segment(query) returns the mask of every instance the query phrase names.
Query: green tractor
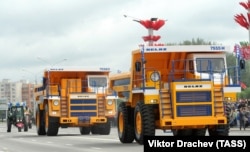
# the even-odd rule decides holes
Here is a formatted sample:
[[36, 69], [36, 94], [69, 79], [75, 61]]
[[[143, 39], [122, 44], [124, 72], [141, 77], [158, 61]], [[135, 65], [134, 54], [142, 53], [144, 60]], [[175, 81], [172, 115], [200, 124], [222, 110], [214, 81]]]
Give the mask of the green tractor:
[[21, 132], [23, 128], [25, 132], [28, 131], [29, 123], [29, 119], [27, 115], [25, 115], [25, 112], [26, 108], [27, 108], [25, 103], [19, 103], [19, 102], [15, 104], [11, 103], [8, 104], [7, 122], [7, 132], [11, 132], [11, 129], [12, 125], [13, 125], [18, 128], [18, 132]]

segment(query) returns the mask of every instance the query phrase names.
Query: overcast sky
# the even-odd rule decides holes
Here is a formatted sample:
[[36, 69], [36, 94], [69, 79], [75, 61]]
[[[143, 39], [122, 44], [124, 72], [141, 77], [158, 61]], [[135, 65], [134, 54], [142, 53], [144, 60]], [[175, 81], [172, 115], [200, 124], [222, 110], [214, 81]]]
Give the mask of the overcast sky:
[[[248, 40], [248, 34], [247, 30], [239, 26], [234, 20], [234, 15], [241, 13], [246, 14], [246, 10], [239, 4], [240, 0], [0, 0], [0, 81], [3, 79], [9, 79], [12, 81], [17, 81], [21, 79], [27, 79], [33, 82], [36, 77], [39, 81], [44, 69], [52, 66], [56, 67], [65, 66], [84, 66], [109, 67], [114, 74], [118, 70], [125, 71], [129, 70], [130, 64], [131, 50], [138, 49], [138, 44], [143, 43], [142, 37], [148, 34], [146, 29], [139, 23], [132, 21], [133, 17], [137, 19], [145, 20], [154, 17], [167, 20], [164, 26], [153, 34], [162, 36], [159, 42], [170, 43], [176, 43], [195, 38], [201, 38], [206, 41], [210, 41], [225, 45], [229, 45], [233, 48], [233, 44]], [[130, 16], [125, 19], [124, 14]]]

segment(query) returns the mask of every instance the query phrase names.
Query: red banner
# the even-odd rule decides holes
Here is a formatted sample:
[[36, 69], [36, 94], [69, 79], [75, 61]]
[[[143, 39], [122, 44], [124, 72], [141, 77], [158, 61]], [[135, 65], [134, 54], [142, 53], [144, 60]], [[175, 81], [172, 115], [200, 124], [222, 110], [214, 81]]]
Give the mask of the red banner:
[[245, 83], [241, 82], [240, 81], [240, 85], [242, 89], [246, 89], [247, 87]]

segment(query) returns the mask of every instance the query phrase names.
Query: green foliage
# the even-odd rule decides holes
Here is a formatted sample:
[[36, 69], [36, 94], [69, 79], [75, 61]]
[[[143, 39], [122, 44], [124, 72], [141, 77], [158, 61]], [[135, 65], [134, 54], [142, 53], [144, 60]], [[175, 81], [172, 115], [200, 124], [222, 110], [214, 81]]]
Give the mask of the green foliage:
[[239, 98], [244, 99], [250, 99], [250, 87], [249, 87], [243, 91], [242, 92], [237, 94], [238, 100]]
[[241, 41], [240, 44], [242, 46], [249, 46], [249, 42], [247, 41]]
[[167, 43], [167, 45], [216, 45], [217, 43], [216, 42], [206, 41], [204, 39], [198, 38], [194, 39], [194, 38], [190, 41], [191, 40], [186, 40], [182, 42], [178, 43]]
[[240, 75], [241, 73], [240, 80], [240, 81], [244, 83], [245, 85], [246, 83], [247, 89], [242, 90], [242, 92], [238, 94], [238, 98], [250, 99], [250, 79], [249, 81], [250, 73], [250, 68], [249, 70], [250, 62], [248, 61], [246, 61], [246, 65], [244, 66], [247, 67], [243, 70], [241, 70]]
[[213, 42], [208, 41], [208, 42], [200, 38], [194, 39], [194, 38], [190, 41], [188, 40], [184, 41], [178, 45], [213, 45], [217, 43]]

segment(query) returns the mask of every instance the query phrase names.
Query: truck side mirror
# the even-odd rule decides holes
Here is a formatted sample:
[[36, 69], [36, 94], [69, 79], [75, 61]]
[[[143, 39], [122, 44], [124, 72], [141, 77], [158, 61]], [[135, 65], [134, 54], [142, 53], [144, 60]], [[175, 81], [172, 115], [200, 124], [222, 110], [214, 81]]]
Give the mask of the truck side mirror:
[[45, 89], [47, 84], [47, 78], [43, 77], [43, 89]]
[[245, 69], [245, 60], [241, 59], [240, 62], [240, 67], [241, 69]]
[[137, 61], [135, 63], [135, 68], [136, 72], [140, 72], [141, 70], [141, 62]]

